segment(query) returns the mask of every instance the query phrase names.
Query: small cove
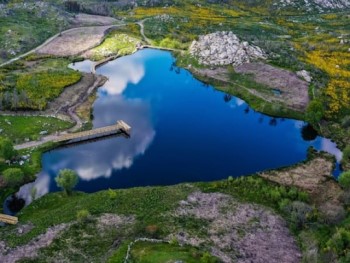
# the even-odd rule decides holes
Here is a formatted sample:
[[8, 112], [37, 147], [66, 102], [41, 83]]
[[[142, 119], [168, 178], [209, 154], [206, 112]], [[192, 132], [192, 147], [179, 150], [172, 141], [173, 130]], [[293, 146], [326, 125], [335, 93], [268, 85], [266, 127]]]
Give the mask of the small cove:
[[[98, 97], [93, 106], [93, 128], [114, 124], [118, 120], [125, 120], [132, 128], [131, 138], [113, 137], [88, 143], [53, 150], [44, 154], [42, 158], [43, 168], [35, 182], [23, 186], [17, 196], [23, 198], [27, 204], [31, 201], [31, 188], [36, 187], [38, 197], [50, 192], [58, 191], [54, 178], [61, 169], [74, 169], [79, 174], [80, 180], [75, 190], [93, 192], [110, 188], [124, 188], [154, 185], [168, 185], [185, 182], [210, 181], [250, 174], [265, 170], [294, 164], [305, 159], [308, 147], [312, 146], [319, 150], [323, 150], [333, 154], [340, 160], [342, 154], [331, 141], [312, 133], [303, 122], [280, 118], [273, 118], [254, 111], [243, 100], [218, 91], [212, 87], [197, 80], [187, 70], [176, 67], [174, 58], [170, 52], [148, 49], [109, 62], [97, 69], [97, 73], [109, 77], [108, 82], [98, 90]], [[91, 72], [91, 61], [83, 61], [70, 66], [75, 69], [87, 72]]]

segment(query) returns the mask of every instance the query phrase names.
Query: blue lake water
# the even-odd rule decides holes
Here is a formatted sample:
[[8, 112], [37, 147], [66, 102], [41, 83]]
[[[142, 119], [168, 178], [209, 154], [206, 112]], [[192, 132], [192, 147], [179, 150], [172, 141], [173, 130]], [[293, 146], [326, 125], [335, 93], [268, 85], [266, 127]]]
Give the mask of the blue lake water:
[[[30, 189], [35, 186], [38, 196], [58, 190], [54, 178], [60, 170], [65, 168], [74, 169], [79, 174], [80, 180], [76, 190], [91, 192], [111, 188], [125, 188], [137, 186], [160, 185], [169, 185], [184, 182], [219, 180], [231, 176], [246, 175], [265, 170], [290, 165], [305, 159], [308, 147], [312, 146], [317, 149], [327, 151], [336, 155], [339, 160], [341, 154], [334, 143], [322, 137], [310, 137], [303, 122], [279, 118], [274, 118], [255, 112], [241, 99], [229, 96], [195, 79], [187, 70], [176, 68], [174, 64], [175, 60], [169, 52], [148, 49], [140, 51], [130, 56], [123, 57], [104, 65], [98, 69], [97, 73], [107, 76], [110, 80], [98, 90], [98, 97], [93, 106], [93, 124], [94, 128], [113, 124], [118, 120], [123, 120], [132, 127], [131, 138], [115, 137], [51, 151], [44, 154], [42, 159], [43, 169], [36, 181], [22, 187], [18, 195], [30, 203]], [[91, 61], [78, 62], [71, 67], [84, 71], [91, 71]]]

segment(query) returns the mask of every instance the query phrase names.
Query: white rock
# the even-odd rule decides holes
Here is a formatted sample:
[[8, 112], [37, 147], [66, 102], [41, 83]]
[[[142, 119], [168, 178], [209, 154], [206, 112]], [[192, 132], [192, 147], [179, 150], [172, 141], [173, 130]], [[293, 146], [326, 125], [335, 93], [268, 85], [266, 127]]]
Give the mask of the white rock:
[[190, 47], [190, 54], [198, 59], [201, 64], [208, 65], [227, 65], [232, 64], [236, 66], [246, 62], [250, 62], [252, 60], [259, 60], [267, 58], [266, 53], [260, 48], [256, 46], [250, 45], [247, 41], [241, 42], [237, 36], [231, 32], [216, 32], [211, 34], [199, 36], [198, 42], [194, 40]]
[[301, 71], [296, 72], [297, 76], [298, 76], [304, 79], [305, 81], [310, 82], [312, 81], [312, 77], [311, 77], [309, 72], [305, 70], [301, 70]]

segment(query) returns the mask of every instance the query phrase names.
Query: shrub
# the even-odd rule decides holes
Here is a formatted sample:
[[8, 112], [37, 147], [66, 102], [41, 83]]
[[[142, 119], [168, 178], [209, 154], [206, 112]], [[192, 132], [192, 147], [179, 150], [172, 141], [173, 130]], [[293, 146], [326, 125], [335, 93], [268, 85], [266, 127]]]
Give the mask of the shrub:
[[345, 172], [344, 172], [340, 175], [339, 180], [339, 184], [345, 189], [350, 190], [350, 170]]
[[285, 210], [288, 205], [290, 205], [291, 201], [288, 199], [282, 199], [278, 204], [280, 210]]
[[309, 105], [305, 114], [305, 120], [311, 124], [313, 125], [317, 125], [320, 122], [324, 115], [324, 108], [323, 103], [317, 100], [313, 100]]
[[77, 221], [80, 222], [86, 222], [90, 216], [90, 214], [88, 210], [86, 209], [82, 209], [84, 210], [79, 210], [77, 213], [76, 218], [77, 216]]
[[108, 192], [109, 199], [114, 200], [117, 198], [117, 192], [111, 189], [109, 189]]
[[201, 263], [212, 263], [216, 262], [214, 258], [213, 258], [209, 252], [204, 252], [200, 260]]
[[34, 201], [36, 199], [37, 195], [37, 188], [36, 187], [32, 187], [30, 191], [30, 193], [32, 201]]
[[6, 184], [10, 186], [14, 186], [18, 185], [22, 183], [24, 179], [24, 175], [23, 171], [19, 168], [10, 168], [4, 171], [3, 172], [3, 177]]
[[345, 229], [346, 228], [341, 228], [336, 230], [336, 232], [332, 237], [327, 243], [327, 249], [335, 253], [339, 257], [343, 257], [347, 256], [350, 252], [350, 231]]
[[271, 200], [276, 201], [280, 200], [281, 199], [281, 195], [278, 188], [276, 189], [274, 189], [270, 190], [270, 194], [269, 192]]
[[284, 209], [285, 212], [290, 215], [290, 220], [293, 228], [296, 229], [302, 229], [305, 225], [308, 221], [309, 222], [312, 217], [313, 213], [313, 208], [309, 205], [305, 203], [299, 201], [295, 201], [290, 204], [285, 206]]
[[1, 159], [6, 160], [10, 160], [15, 157], [17, 153], [13, 146], [12, 142], [7, 138], [3, 137], [0, 137], [0, 161]]
[[347, 146], [343, 151], [343, 155], [341, 163], [344, 165], [345, 164], [346, 164], [350, 162], [350, 146]]
[[145, 232], [148, 234], [153, 237], [156, 237], [159, 230], [158, 226], [156, 225], [148, 225], [147, 227], [146, 225]]
[[298, 190], [294, 187], [292, 187], [288, 192], [288, 197], [293, 200], [296, 200], [298, 195]]

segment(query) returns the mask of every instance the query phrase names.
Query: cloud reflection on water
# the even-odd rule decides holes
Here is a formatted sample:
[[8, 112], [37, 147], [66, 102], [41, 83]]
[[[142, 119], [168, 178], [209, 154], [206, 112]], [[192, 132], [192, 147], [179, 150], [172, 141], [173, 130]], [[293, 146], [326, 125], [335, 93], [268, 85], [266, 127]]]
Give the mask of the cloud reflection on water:
[[135, 85], [139, 83], [145, 74], [145, 69], [143, 64], [137, 59], [132, 59], [124, 60], [121, 58], [122, 61], [115, 61], [111, 62], [111, 65], [104, 66], [103, 74], [109, 77], [109, 81], [100, 89], [105, 92], [109, 95], [118, 95], [122, 93], [130, 83]]
[[[31, 189], [36, 187], [36, 197], [38, 198], [48, 193], [54, 177], [58, 174], [59, 170], [67, 168], [75, 170], [82, 181], [89, 181], [100, 178], [109, 178], [115, 170], [127, 169], [132, 166], [136, 157], [144, 154], [152, 142], [155, 136], [155, 131], [152, 124], [151, 117], [151, 109], [149, 103], [139, 99], [125, 99], [122, 94], [130, 83], [136, 85], [141, 81], [145, 74], [145, 68], [139, 56], [134, 56], [133, 59], [124, 60], [124, 58], [111, 62], [104, 68], [103, 74], [109, 78], [105, 85], [99, 89], [99, 97], [95, 103], [94, 116], [99, 116], [93, 122], [95, 128], [113, 124], [118, 120], [125, 120], [132, 128], [132, 136], [128, 139], [121, 137], [115, 137], [93, 143], [85, 144], [70, 148], [59, 149], [54, 151], [55, 159], [48, 156], [52, 153], [46, 153], [47, 157], [43, 161], [43, 170], [38, 176], [35, 182], [22, 186], [17, 195], [25, 200], [28, 205], [31, 201]], [[71, 68], [78, 69], [85, 72], [89, 72], [92, 64], [92, 61], [84, 61], [70, 66]], [[60, 158], [63, 156], [73, 156], [70, 158]]]

